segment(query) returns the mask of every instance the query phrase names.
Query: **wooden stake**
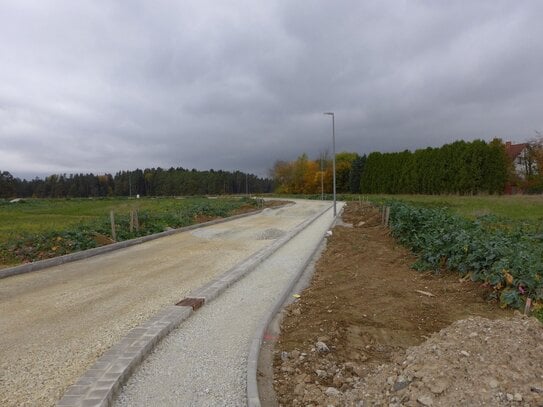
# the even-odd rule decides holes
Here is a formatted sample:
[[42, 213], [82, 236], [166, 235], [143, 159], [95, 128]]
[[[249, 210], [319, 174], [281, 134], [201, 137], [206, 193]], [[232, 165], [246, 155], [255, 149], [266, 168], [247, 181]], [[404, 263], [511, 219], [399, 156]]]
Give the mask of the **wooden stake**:
[[531, 302], [532, 302], [531, 298], [528, 298], [526, 301], [524, 312], [525, 315], [529, 316], [530, 314]]
[[390, 209], [391, 208], [387, 206], [385, 209], [385, 227], [388, 227], [389, 225]]
[[140, 226], [139, 225], [139, 221], [138, 212], [136, 209], [134, 212], [135, 217], [134, 222], [135, 220], [135, 227], [136, 231], [139, 231]]
[[114, 241], [116, 241], [116, 236], [115, 219], [114, 212], [112, 209], [110, 212], [111, 229], [112, 233], [111, 234], [113, 242]]
[[130, 212], [130, 224], [129, 229], [130, 233], [132, 233], [134, 228], [134, 212], [132, 209]]

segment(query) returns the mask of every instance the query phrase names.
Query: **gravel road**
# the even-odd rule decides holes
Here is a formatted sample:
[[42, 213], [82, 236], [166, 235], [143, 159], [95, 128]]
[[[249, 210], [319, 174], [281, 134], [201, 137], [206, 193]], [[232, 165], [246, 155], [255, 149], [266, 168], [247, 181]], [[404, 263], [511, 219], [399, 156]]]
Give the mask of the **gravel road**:
[[164, 307], [180, 300], [190, 291], [204, 284], [246, 258], [319, 211], [327, 204], [319, 202], [297, 202], [296, 205], [272, 210], [268, 209], [257, 215], [175, 235], [88, 259], [55, 267], [38, 272], [0, 279], [0, 406], [53, 406], [68, 386], [74, 383], [94, 361], [131, 329]]
[[250, 343], [260, 321], [285, 288], [297, 269], [302, 266], [320, 242], [332, 219], [332, 208], [265, 261], [246, 277], [231, 287], [218, 298], [194, 314], [162, 341], [124, 386], [114, 405], [118, 406], [242, 406], [246, 405], [246, 366]]

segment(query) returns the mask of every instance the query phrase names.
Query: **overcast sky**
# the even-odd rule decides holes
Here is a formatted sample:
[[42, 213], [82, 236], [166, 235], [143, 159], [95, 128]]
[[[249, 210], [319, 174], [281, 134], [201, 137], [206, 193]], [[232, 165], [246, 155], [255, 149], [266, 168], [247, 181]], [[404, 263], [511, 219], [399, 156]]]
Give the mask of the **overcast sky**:
[[325, 149], [331, 151], [331, 119], [321, 112], [336, 112], [336, 151], [395, 151], [441, 145], [455, 140], [498, 137], [519, 142], [535, 136], [535, 130], [543, 131], [543, 0], [388, 1], [246, 0], [139, 0], [0, 0], [0, 169], [21, 177], [45, 176], [52, 173], [103, 172], [149, 167], [243, 170], [265, 175], [276, 159], [291, 160], [305, 151], [312, 159]]

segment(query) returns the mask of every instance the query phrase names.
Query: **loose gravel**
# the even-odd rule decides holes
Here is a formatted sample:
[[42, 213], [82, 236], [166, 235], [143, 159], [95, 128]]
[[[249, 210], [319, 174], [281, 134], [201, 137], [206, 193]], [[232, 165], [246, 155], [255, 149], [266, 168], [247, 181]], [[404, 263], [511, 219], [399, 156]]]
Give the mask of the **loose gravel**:
[[114, 406], [147, 406], [151, 405], [172, 406], [246, 406], [246, 366], [250, 343], [260, 321], [284, 290], [293, 275], [305, 262], [322, 239], [332, 219], [332, 210], [322, 216], [265, 261], [246, 277], [228, 289], [217, 299], [198, 311], [160, 343], [123, 388]]
[[308, 213], [315, 214], [324, 208], [325, 203], [307, 202], [275, 210], [265, 210], [261, 214], [156, 240], [140, 245], [84, 260], [66, 264], [38, 272], [15, 276], [0, 280], [0, 392], [0, 406], [52, 406], [73, 383], [107, 350], [131, 329], [149, 318], [165, 306], [177, 302], [192, 290], [206, 283], [265, 246], [271, 244], [274, 240], [258, 240], [258, 236], [273, 228], [288, 231], [306, 219]]

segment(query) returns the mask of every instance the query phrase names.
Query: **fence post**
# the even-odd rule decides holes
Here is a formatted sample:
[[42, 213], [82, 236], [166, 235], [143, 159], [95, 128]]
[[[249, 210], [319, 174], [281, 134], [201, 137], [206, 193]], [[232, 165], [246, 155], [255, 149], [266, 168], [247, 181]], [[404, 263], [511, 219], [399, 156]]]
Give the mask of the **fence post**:
[[129, 229], [130, 233], [132, 233], [134, 228], [134, 210], [131, 210], [130, 213], [130, 224]]
[[385, 206], [385, 222], [384, 220], [385, 227], [388, 227], [389, 225], [390, 209], [391, 208], [387, 206], [386, 208]]
[[524, 311], [524, 315], [530, 316], [530, 310], [532, 301], [531, 298], [528, 298], [526, 301]]
[[112, 209], [110, 212], [111, 229], [112, 233], [111, 233], [113, 242], [114, 241], [116, 241], [116, 236], [115, 219], [114, 212]]
[[138, 233], [139, 231], [139, 225], [140, 227], [139, 223], [138, 210], [135, 210], [134, 213], [135, 217], [134, 222], [135, 220], [135, 228]]

